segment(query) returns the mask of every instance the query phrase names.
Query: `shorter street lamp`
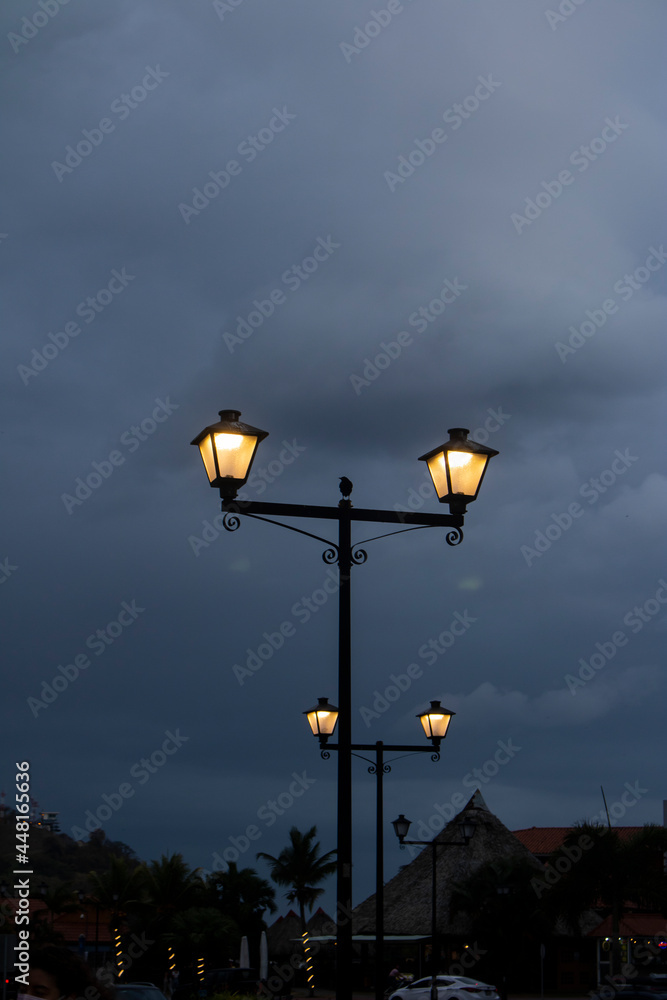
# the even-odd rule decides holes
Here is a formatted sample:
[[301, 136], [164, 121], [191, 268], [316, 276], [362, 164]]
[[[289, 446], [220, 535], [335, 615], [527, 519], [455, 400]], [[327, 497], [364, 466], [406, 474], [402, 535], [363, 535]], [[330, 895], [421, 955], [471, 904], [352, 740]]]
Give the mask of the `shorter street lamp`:
[[[391, 772], [390, 764], [384, 762], [383, 753], [387, 750], [404, 754], [431, 752], [433, 762], [440, 760], [440, 744], [445, 737], [454, 713], [442, 707], [439, 700], [432, 700], [428, 709], [417, 716], [431, 745], [388, 745], [379, 740], [374, 744], [351, 744], [352, 754], [370, 763], [368, 771], [376, 776], [376, 929], [375, 952], [375, 1000], [384, 1000], [384, 911], [383, 816], [383, 774]], [[333, 734], [339, 717], [339, 708], [329, 703], [328, 698], [319, 697], [317, 705], [305, 711], [313, 735], [319, 740], [321, 755], [324, 759], [329, 759], [331, 750], [338, 750], [340, 745], [327, 743]], [[375, 761], [371, 760], [354, 751], [375, 752]]]
[[431, 945], [432, 951], [431, 1000], [438, 1000], [437, 984], [438, 964], [436, 952], [437, 922], [437, 849], [461, 846], [467, 846], [474, 834], [477, 825], [472, 821], [464, 819], [457, 824], [462, 838], [462, 841], [439, 841], [435, 838], [430, 841], [415, 841], [406, 839], [411, 823], [404, 815], [400, 814], [398, 818], [392, 822], [401, 847], [408, 845], [423, 846], [430, 846], [432, 859], [432, 889], [431, 912]]

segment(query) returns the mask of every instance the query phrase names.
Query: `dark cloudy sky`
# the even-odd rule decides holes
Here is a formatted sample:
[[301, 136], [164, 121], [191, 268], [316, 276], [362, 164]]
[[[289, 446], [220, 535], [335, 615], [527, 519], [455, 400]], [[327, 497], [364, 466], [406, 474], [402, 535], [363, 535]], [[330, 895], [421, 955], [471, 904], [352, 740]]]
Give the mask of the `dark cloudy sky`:
[[[480, 786], [490, 807], [507, 826], [562, 825], [600, 814], [602, 784], [619, 823], [661, 822], [664, 774], [665, 514], [665, 39], [667, 12], [661, 0], [561, 2], [548, 0], [367, 2], [147, 0], [107, 3], [7, 0], [0, 15], [4, 85], [3, 338], [3, 648], [2, 785], [12, 803], [13, 761], [30, 760], [34, 797], [72, 834], [111, 800], [104, 831], [149, 858], [180, 850], [192, 865], [214, 868], [214, 856], [254, 866], [256, 850], [279, 853], [291, 827], [317, 825], [324, 850], [335, 847], [335, 759], [323, 762], [301, 714], [321, 694], [336, 699], [337, 598], [318, 604], [328, 577], [320, 543], [246, 518], [234, 535], [214, 528], [219, 502], [189, 441], [228, 406], [271, 433], [259, 451], [247, 498], [333, 505], [340, 475], [352, 478], [357, 507], [439, 509], [416, 459], [463, 425], [498, 451], [456, 549], [435, 529], [373, 542], [353, 580], [354, 736], [357, 741], [421, 742], [416, 715], [434, 697], [457, 712], [437, 766], [424, 755], [397, 763], [386, 781], [387, 877], [404, 861], [388, 823], [399, 811], [424, 824]], [[360, 760], [354, 770], [355, 901], [373, 891], [374, 784]], [[289, 637], [255, 672], [243, 676], [247, 660], [284, 624]], [[394, 701], [393, 680], [413, 664], [410, 686]], [[450, 624], [467, 622], [448, 649]], [[367, 524], [356, 538], [382, 533]]]

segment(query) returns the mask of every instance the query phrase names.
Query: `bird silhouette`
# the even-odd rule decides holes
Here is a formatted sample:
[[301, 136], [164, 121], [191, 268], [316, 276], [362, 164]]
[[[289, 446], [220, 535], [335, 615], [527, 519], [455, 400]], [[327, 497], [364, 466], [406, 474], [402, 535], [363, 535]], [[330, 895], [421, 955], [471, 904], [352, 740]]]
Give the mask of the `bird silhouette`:
[[339, 488], [342, 496], [347, 499], [350, 495], [353, 489], [353, 483], [347, 477], [343, 476], [344, 477], [340, 477], [340, 481]]

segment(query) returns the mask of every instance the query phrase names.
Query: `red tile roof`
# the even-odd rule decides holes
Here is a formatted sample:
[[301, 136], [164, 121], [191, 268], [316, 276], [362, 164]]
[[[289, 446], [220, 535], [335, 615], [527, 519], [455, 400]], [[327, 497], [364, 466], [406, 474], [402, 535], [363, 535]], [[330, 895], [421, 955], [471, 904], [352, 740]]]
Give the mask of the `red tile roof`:
[[[532, 827], [513, 831], [514, 834], [524, 846], [534, 854], [541, 855], [549, 854], [561, 847], [572, 827]], [[623, 840], [628, 839], [641, 831], [643, 827], [637, 826], [635, 827], [617, 827], [613, 828]]]
[[[659, 914], [641, 913], [625, 915], [621, 920], [619, 926], [619, 934], [623, 937], [652, 937], [661, 935], [667, 939], [667, 920]], [[589, 932], [588, 936], [597, 937], [607, 937], [612, 935], [612, 918], [608, 915], [601, 924]]]
[[[78, 941], [80, 933], [88, 934], [86, 938], [94, 940], [96, 934], [99, 943], [109, 942], [111, 938], [109, 923], [111, 916], [110, 911], [100, 907], [99, 915], [95, 914], [95, 905], [82, 903], [72, 913], [50, 914], [43, 900], [29, 899], [29, 909], [32, 926], [39, 921], [46, 922], [68, 942]], [[15, 898], [8, 898], [4, 901], [15, 917], [19, 906], [19, 900]], [[84, 913], [84, 919], [80, 918]]]

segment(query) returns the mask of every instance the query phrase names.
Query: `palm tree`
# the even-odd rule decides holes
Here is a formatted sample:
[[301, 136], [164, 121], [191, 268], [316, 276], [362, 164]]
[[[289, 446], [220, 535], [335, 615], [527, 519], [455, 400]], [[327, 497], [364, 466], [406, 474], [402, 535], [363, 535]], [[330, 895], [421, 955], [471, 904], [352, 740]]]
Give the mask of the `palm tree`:
[[227, 871], [220, 871], [210, 876], [208, 883], [215, 894], [216, 901], [222, 913], [237, 923], [241, 935], [259, 939], [261, 932], [264, 928], [262, 913], [266, 909], [274, 913], [276, 909], [274, 889], [251, 868], [238, 869], [236, 863], [230, 861]]
[[183, 959], [184, 966], [193, 965], [196, 960], [201, 958], [219, 965], [223, 954], [226, 958], [238, 947], [240, 939], [238, 929], [234, 922], [214, 908], [191, 908], [176, 914], [171, 922], [171, 929], [165, 936], [166, 941], [179, 956], [179, 967]]
[[[136, 866], [124, 858], [111, 856], [109, 870], [100, 874], [95, 871], [89, 873], [92, 889], [91, 895], [99, 907], [109, 910], [111, 914], [109, 928], [110, 932], [120, 934], [120, 930], [129, 913], [137, 913], [143, 906], [141, 897], [146, 877], [144, 866]], [[116, 960], [122, 950], [117, 940], [116, 945]]]
[[206, 888], [199, 875], [199, 869], [192, 870], [179, 852], [168, 856], [163, 854], [159, 861], [152, 861], [144, 866], [143, 895], [148, 923], [148, 936], [152, 939], [161, 941], [160, 958], [154, 958], [158, 976], [161, 982], [167, 968], [169, 959], [168, 946], [172, 944], [174, 926], [177, 915], [183, 917], [190, 909], [205, 905]]
[[279, 885], [290, 886], [285, 896], [289, 902], [298, 904], [302, 930], [306, 929], [305, 908], [312, 910], [314, 903], [325, 890], [317, 886], [336, 870], [335, 849], [320, 856], [320, 843], [315, 841], [317, 830], [316, 825], [303, 834], [295, 825], [289, 832], [290, 844], [282, 850], [277, 858], [261, 851], [255, 856], [269, 862], [271, 879]]
[[145, 878], [145, 871], [142, 866], [134, 865], [125, 859], [111, 856], [109, 870], [100, 874], [95, 871], [89, 873], [92, 886], [92, 894], [102, 907], [114, 911], [125, 911], [139, 905], [141, 889]]
[[167, 917], [175, 912], [189, 908], [201, 901], [203, 888], [198, 869], [192, 870], [184, 860], [182, 854], [177, 853], [170, 856], [163, 855], [159, 861], [151, 861], [145, 868], [144, 884], [149, 903], [159, 919]]

